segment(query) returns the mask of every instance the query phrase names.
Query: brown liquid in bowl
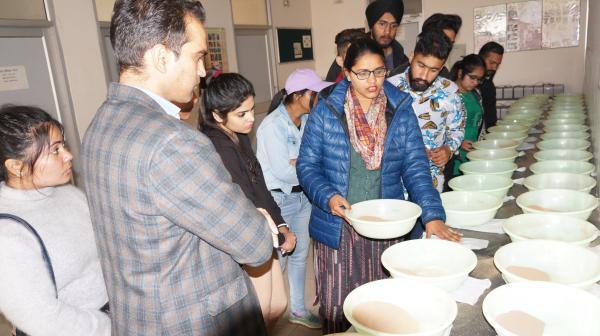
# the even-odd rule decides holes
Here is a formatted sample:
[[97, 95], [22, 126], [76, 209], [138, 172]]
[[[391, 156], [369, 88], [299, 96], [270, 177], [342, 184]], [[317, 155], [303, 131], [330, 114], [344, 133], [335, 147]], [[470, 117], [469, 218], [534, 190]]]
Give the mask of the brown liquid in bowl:
[[513, 310], [497, 316], [496, 321], [505, 329], [519, 336], [542, 336], [544, 331], [545, 323], [531, 315], [521, 311]]
[[352, 316], [357, 322], [366, 327], [377, 331], [385, 333], [404, 334], [415, 333], [419, 331], [419, 322], [403, 309], [395, 305], [389, 303], [378, 301], [370, 301], [359, 304], [352, 310]]

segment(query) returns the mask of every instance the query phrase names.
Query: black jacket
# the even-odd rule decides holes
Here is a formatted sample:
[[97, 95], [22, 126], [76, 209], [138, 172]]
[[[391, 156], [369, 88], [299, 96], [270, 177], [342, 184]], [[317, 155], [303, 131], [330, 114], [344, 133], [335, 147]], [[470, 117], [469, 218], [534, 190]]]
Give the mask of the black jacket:
[[495, 126], [497, 121], [496, 96], [496, 88], [493, 82], [493, 77], [484, 79], [479, 88], [481, 95], [482, 100], [483, 114], [484, 126], [486, 129], [490, 127]]
[[[392, 49], [394, 69], [390, 69], [391, 71], [389, 76], [392, 76], [392, 73], [402, 73], [408, 67], [409, 63], [408, 57], [404, 54], [404, 50], [401, 44], [394, 39], [391, 45]], [[325, 80], [331, 82], [335, 82], [337, 78], [341, 71], [341, 67], [336, 63], [335, 58], [330, 67]]]
[[244, 134], [237, 134], [239, 141], [239, 146], [223, 131], [216, 127], [205, 126], [202, 132], [211, 140], [225, 167], [231, 175], [233, 182], [239, 185], [247, 198], [258, 208], [264, 208], [269, 214], [276, 224], [281, 224], [285, 222], [281, 215], [280, 209], [274, 200], [266, 185], [260, 164], [252, 149], [249, 137]]

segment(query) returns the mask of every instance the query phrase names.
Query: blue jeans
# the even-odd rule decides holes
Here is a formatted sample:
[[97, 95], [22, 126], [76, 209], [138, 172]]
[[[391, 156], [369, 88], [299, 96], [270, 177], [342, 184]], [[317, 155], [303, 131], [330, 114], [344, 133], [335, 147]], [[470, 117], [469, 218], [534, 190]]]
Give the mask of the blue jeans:
[[291, 231], [296, 235], [296, 246], [294, 251], [289, 255], [285, 257], [279, 257], [282, 264], [282, 269], [285, 269], [286, 260], [288, 264], [288, 277], [290, 292], [291, 312], [303, 312], [305, 309], [304, 301], [305, 293], [305, 285], [307, 258], [310, 240], [309, 233], [309, 223], [311, 211], [311, 205], [306, 195], [302, 192], [294, 192], [289, 195], [282, 192], [278, 192], [272, 191], [271, 193], [275, 201], [280, 208], [282, 217], [289, 226]]

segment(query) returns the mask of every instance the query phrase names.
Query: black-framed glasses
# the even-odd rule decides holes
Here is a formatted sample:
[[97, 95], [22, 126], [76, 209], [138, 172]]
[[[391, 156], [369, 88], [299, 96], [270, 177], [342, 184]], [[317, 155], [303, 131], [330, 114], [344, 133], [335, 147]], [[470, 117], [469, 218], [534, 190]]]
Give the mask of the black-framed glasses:
[[376, 77], [382, 78], [381, 77], [386, 77], [388, 70], [384, 67], [380, 68], [378, 68], [372, 71], [364, 69], [357, 72], [354, 71], [350, 69], [351, 72], [356, 75], [356, 77], [360, 80], [367, 80], [370, 76], [372, 74]]
[[479, 77], [476, 76], [471, 74], [467, 74], [467, 75], [471, 80], [475, 81], [480, 84], [483, 80], [483, 78]]

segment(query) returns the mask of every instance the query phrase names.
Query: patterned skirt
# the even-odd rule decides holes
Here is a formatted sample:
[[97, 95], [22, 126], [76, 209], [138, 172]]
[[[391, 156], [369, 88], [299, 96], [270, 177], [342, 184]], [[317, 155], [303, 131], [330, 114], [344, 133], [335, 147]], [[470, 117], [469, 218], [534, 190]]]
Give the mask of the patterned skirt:
[[381, 263], [380, 258], [385, 249], [405, 239], [403, 237], [392, 240], [376, 240], [367, 238], [360, 235], [348, 224], [344, 224], [342, 228], [340, 245], [338, 251], [317, 241], [314, 242], [314, 259], [317, 293], [320, 304], [319, 313], [323, 323], [323, 334], [343, 332], [352, 326], [343, 315], [343, 304], [346, 297], [352, 290], [368, 282], [388, 278], [389, 275]]

